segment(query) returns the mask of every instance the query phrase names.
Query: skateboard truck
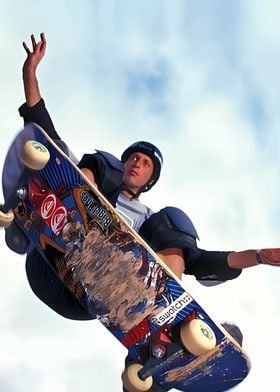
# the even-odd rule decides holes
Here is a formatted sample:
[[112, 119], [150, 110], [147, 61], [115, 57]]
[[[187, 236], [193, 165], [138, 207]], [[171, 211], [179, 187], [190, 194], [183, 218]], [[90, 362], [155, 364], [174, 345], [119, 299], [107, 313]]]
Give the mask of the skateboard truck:
[[169, 344], [165, 346], [166, 351], [164, 355], [162, 356], [157, 357], [151, 356], [145, 363], [141, 369], [138, 373], [140, 379], [144, 380], [150, 376], [152, 376], [159, 368], [167, 365], [167, 364], [176, 360], [180, 360], [186, 353], [182, 346], [177, 343], [169, 343]]
[[[186, 352], [181, 344], [177, 341], [176, 336], [176, 332], [173, 327], [173, 329], [164, 327], [158, 331], [152, 336], [150, 344], [150, 356], [144, 364], [143, 368], [138, 373], [139, 377], [143, 380], [152, 375], [161, 367], [165, 366], [169, 363], [182, 358], [182, 356], [185, 356]], [[176, 342], [170, 339], [175, 338]]]
[[24, 187], [20, 187], [16, 192], [17, 195], [20, 200], [25, 200], [27, 196], [28, 193], [26, 188]]

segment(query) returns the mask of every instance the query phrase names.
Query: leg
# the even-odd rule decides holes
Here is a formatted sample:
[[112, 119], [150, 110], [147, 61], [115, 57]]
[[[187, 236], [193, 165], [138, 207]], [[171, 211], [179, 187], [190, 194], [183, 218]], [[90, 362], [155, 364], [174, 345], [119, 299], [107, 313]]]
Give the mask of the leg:
[[143, 236], [162, 259], [167, 266], [172, 270], [179, 279], [181, 279], [185, 268], [184, 262], [185, 252], [192, 251], [196, 251], [197, 247], [196, 240], [198, 237], [194, 227], [187, 215], [177, 208], [167, 207], [152, 215], [143, 224], [138, 232]]
[[26, 271], [28, 280], [32, 290], [37, 297], [53, 310], [62, 316], [70, 319], [79, 320], [90, 320], [92, 318], [65, 285], [61, 281], [52, 269], [42, 258], [39, 252], [35, 249], [28, 254], [26, 261]]
[[169, 248], [161, 251], [157, 253], [159, 256], [163, 261], [174, 273], [179, 279], [182, 279], [182, 276], [184, 271], [185, 265], [184, 261], [183, 252], [181, 249], [177, 248]]

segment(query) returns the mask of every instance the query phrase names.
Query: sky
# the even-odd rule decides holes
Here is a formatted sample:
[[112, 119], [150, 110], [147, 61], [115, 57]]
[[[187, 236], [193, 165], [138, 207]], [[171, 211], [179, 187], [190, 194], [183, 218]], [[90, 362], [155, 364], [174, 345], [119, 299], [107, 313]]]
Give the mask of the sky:
[[[279, 246], [280, 214], [279, 130], [280, 126], [280, 45], [279, 2], [275, 0], [139, 0], [135, 1], [119, 0], [4, 1], [0, 0], [0, 29], [1, 41], [0, 84], [1, 128], [0, 163], [2, 168], [7, 149], [23, 123], [16, 110], [24, 101], [21, 72], [25, 56], [21, 41], [28, 41], [31, 33], [38, 37], [43, 30], [47, 39], [47, 52], [38, 70], [40, 89], [58, 131], [78, 158], [97, 149], [105, 150], [119, 156], [128, 145], [137, 140], [148, 140], [160, 148], [165, 159], [160, 182], [141, 200], [156, 211], [167, 205], [179, 207], [189, 215], [199, 234], [201, 248], [212, 250], [240, 250]], [[77, 390], [121, 391], [120, 375], [126, 350], [100, 325], [93, 321], [81, 322], [67, 320], [48, 309], [32, 292], [25, 276], [24, 258], [6, 248], [2, 231], [0, 238], [1, 285], [0, 290], [0, 390], [7, 392], [73, 392]], [[235, 321], [244, 333], [244, 347], [252, 360], [252, 369], [246, 380], [235, 388], [236, 392], [246, 392], [266, 389], [268, 380], [271, 386], [278, 385], [278, 362], [272, 359], [280, 348], [278, 333], [280, 327], [279, 308], [280, 269], [263, 265], [245, 270], [238, 279], [212, 288], [203, 287], [191, 277], [184, 277], [185, 283], [219, 321]]]

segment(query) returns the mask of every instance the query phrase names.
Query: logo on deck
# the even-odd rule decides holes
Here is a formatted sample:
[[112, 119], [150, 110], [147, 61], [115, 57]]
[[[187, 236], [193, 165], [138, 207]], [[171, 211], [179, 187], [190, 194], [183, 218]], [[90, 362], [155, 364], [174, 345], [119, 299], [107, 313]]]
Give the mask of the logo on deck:
[[52, 230], [55, 234], [61, 231], [64, 225], [66, 224], [67, 220], [67, 212], [65, 207], [61, 206], [54, 211], [54, 212], [51, 217], [51, 226]]
[[185, 307], [193, 301], [193, 298], [189, 295], [186, 293], [184, 293], [179, 297], [167, 307], [158, 314], [152, 317], [151, 322], [160, 326], [164, 325], [164, 324], [172, 322], [176, 317], [179, 312]]
[[48, 194], [41, 204], [40, 212], [42, 217], [45, 221], [51, 228], [54, 234], [58, 234], [60, 232], [67, 221], [67, 212], [66, 208], [62, 205], [57, 205], [60, 203], [59, 202], [54, 194]]
[[84, 190], [80, 193], [80, 197], [82, 202], [85, 207], [88, 214], [101, 228], [103, 230], [107, 230], [113, 221], [113, 218], [109, 212], [100, 204], [96, 202], [96, 201], [91, 194]]
[[54, 213], [56, 205], [56, 199], [55, 195], [51, 194], [49, 194], [44, 200], [41, 206], [41, 215], [43, 219], [47, 219], [50, 218], [53, 213]]

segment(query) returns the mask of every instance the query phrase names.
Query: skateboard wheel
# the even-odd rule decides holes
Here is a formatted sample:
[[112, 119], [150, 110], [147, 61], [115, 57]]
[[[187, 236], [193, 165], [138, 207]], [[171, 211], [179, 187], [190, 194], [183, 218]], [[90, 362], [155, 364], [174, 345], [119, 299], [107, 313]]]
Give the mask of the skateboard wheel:
[[151, 376], [144, 380], [140, 379], [138, 375], [139, 370], [143, 367], [143, 366], [137, 363], [135, 363], [130, 365], [123, 371], [122, 378], [124, 388], [129, 392], [143, 392], [148, 391], [152, 387], [153, 381]]
[[214, 333], [212, 329], [205, 322], [200, 319], [194, 319], [189, 322], [182, 323], [180, 330], [181, 341], [184, 346], [191, 354], [196, 355], [201, 355], [206, 353], [213, 349], [216, 345], [216, 338]]
[[29, 168], [35, 170], [39, 170], [43, 169], [46, 165], [50, 158], [50, 154], [48, 150], [44, 145], [39, 142], [32, 140], [27, 140], [24, 145], [21, 153], [20, 158], [23, 164]]
[[4, 228], [8, 228], [14, 219], [14, 213], [12, 209], [11, 209], [7, 212], [6, 213], [0, 210], [0, 227]]

